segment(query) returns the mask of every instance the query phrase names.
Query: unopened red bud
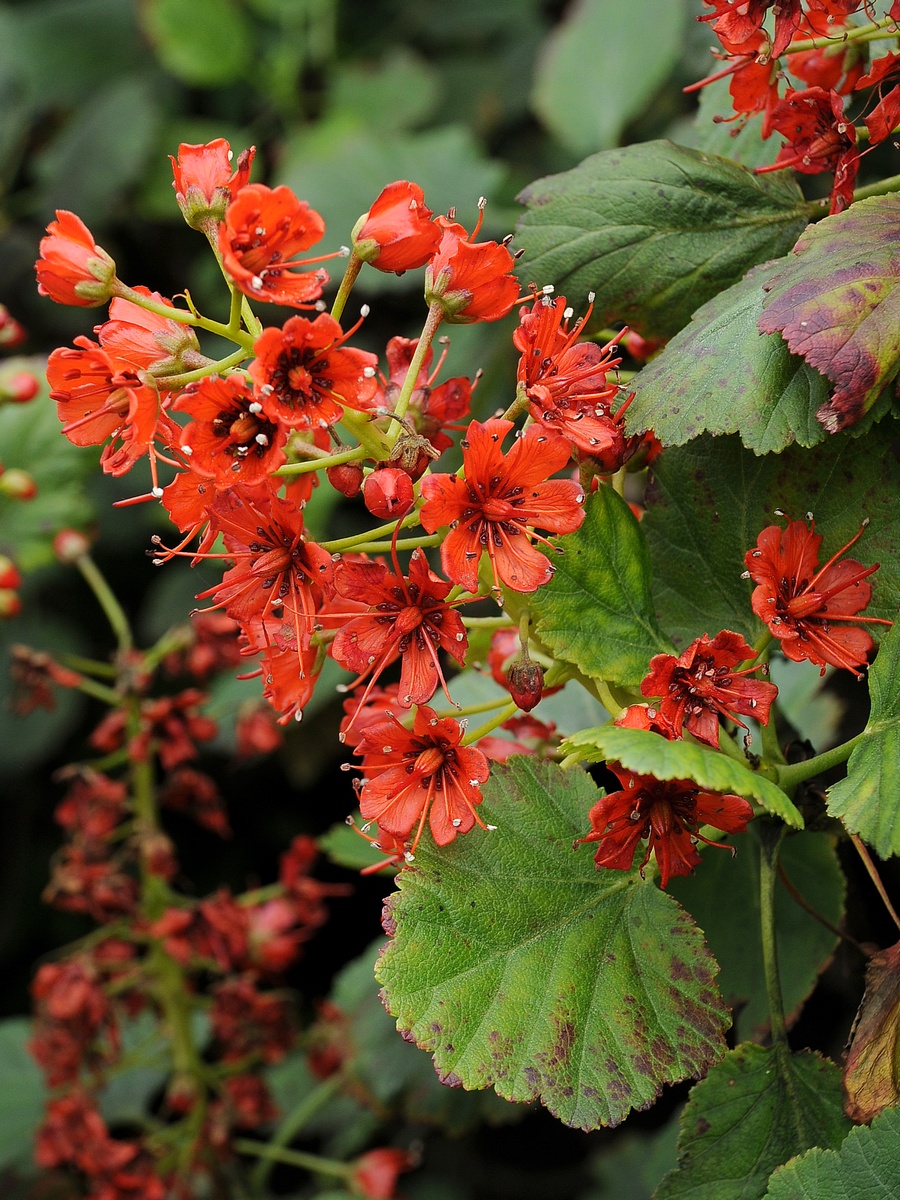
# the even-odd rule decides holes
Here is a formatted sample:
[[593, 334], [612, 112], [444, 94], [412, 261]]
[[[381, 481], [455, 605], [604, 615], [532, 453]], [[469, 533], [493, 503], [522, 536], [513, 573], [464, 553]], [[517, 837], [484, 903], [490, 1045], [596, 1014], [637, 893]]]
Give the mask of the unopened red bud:
[[0, 381], [0, 401], [12, 403], [25, 403], [33, 399], [38, 393], [40, 389], [39, 381], [33, 372], [26, 370], [16, 370], [9, 373], [5, 373]]
[[22, 605], [21, 600], [17, 592], [7, 588], [0, 588], [0, 619], [11, 619], [19, 615], [22, 609]]
[[395, 468], [386, 467], [375, 471], [367, 477], [363, 485], [363, 497], [367, 508], [371, 514], [385, 520], [399, 519], [409, 512], [414, 502], [414, 492], [412, 480], [405, 471]]
[[393, 1148], [379, 1148], [371, 1151], [361, 1156], [356, 1163], [350, 1179], [354, 1191], [368, 1200], [390, 1200], [394, 1195], [398, 1175], [413, 1168], [417, 1160], [415, 1156], [409, 1152]]
[[14, 348], [23, 342], [27, 336], [27, 331], [9, 312], [5, 306], [0, 305], [0, 347], [7, 349]]
[[0, 494], [8, 498], [26, 501], [34, 498], [38, 493], [38, 487], [32, 476], [20, 468], [12, 468], [4, 471], [0, 477]]
[[88, 538], [82, 531], [66, 528], [59, 531], [55, 536], [53, 542], [53, 551], [59, 562], [66, 564], [73, 564], [89, 552], [90, 542]]
[[520, 658], [511, 665], [507, 674], [507, 684], [511, 697], [522, 711], [529, 712], [540, 702], [543, 692], [543, 670], [540, 665], [529, 659]]
[[0, 554], [0, 589], [15, 589], [19, 587], [21, 583], [21, 576], [13, 561], [6, 555]]
[[364, 473], [360, 464], [355, 462], [348, 462], [334, 465], [326, 469], [326, 475], [329, 481], [335, 489], [348, 498], [353, 498], [357, 496], [362, 488]]

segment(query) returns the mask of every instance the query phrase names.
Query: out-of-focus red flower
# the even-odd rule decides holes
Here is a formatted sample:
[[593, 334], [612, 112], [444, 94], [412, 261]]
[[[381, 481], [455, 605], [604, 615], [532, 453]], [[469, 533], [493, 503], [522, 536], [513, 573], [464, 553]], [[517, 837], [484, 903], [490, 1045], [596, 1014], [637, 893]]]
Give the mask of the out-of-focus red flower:
[[246, 968], [249, 964], [249, 917], [246, 908], [236, 903], [227, 889], [221, 888], [216, 894], [190, 907], [168, 909], [147, 928], [151, 936], [161, 940], [165, 951], [183, 965], [196, 965], [198, 960], [212, 961], [223, 973]]
[[417, 1165], [417, 1158], [409, 1152], [393, 1148], [380, 1148], [365, 1153], [356, 1161], [350, 1180], [350, 1184], [355, 1192], [368, 1200], [391, 1200], [396, 1194], [395, 1190], [397, 1181], [399, 1175], [412, 1169]]
[[719, 847], [698, 832], [701, 825], [708, 824], [727, 833], [743, 832], [754, 814], [751, 805], [740, 796], [704, 791], [693, 782], [684, 780], [661, 780], [627, 771], [618, 764], [607, 764], [623, 785], [622, 789], [602, 797], [590, 810], [591, 832], [574, 843], [599, 842], [594, 859], [598, 867], [629, 871], [640, 841], [647, 840], [647, 846], [641, 865], [641, 874], [652, 856], [656, 856], [663, 888], [673, 876], [690, 875], [702, 859], [696, 848], [697, 840]]
[[503, 723], [501, 728], [512, 734], [511, 739], [492, 735], [479, 739], [478, 747], [490, 761], [505, 762], [515, 754], [525, 754], [545, 758], [557, 753], [559, 745], [559, 738], [554, 722], [544, 722], [529, 714], [522, 713]]
[[181, 431], [180, 451], [190, 458], [191, 469], [214, 479], [218, 488], [229, 487], [237, 482], [251, 485], [261, 482], [276, 471], [286, 460], [284, 449], [288, 431], [268, 413], [266, 398], [256, 393], [239, 374], [223, 377], [217, 375], [201, 379], [175, 400], [173, 408], [187, 413], [194, 419]]
[[438, 249], [442, 236], [442, 229], [431, 220], [433, 213], [424, 203], [424, 193], [419, 185], [401, 179], [386, 186], [354, 229], [352, 240], [353, 251], [357, 257], [383, 271], [401, 274], [408, 270], [424, 266]]
[[9, 311], [5, 305], [0, 304], [0, 348], [6, 350], [14, 348], [26, 340], [28, 336], [27, 330]]
[[255, 358], [248, 369], [270, 414], [287, 428], [310, 428], [331, 426], [342, 418], [344, 407], [361, 412], [369, 408], [378, 388], [376, 376], [377, 355], [344, 344], [356, 328], [345, 332], [337, 321], [324, 312], [312, 320], [299, 316], [290, 318], [282, 328], [270, 327], [263, 332], [254, 345]]
[[574, 481], [548, 479], [568, 463], [572, 447], [566, 439], [545, 432], [536, 425], [529, 427], [506, 454], [501, 447], [503, 439], [512, 428], [512, 422], [495, 418], [483, 424], [473, 421], [462, 444], [466, 476], [439, 474], [424, 477], [421, 487], [425, 500], [419, 519], [429, 534], [446, 525], [451, 528], [440, 548], [443, 571], [452, 580], [474, 594], [478, 589], [478, 565], [483, 552], [490, 557], [494, 588], [503, 584], [518, 592], [533, 592], [552, 577], [553, 569], [548, 558], [530, 543], [529, 529], [537, 526], [557, 535], [578, 530], [584, 519], [584, 492]]
[[272, 710], [263, 703], [250, 702], [241, 706], [238, 712], [235, 729], [237, 758], [242, 761], [258, 756], [272, 753], [282, 744], [283, 736], [277, 725]]
[[286, 186], [271, 189], [261, 184], [250, 184], [240, 189], [226, 211], [219, 235], [219, 247], [225, 269], [236, 286], [249, 297], [292, 307], [309, 307], [318, 299], [329, 276], [322, 268], [305, 272], [302, 268], [321, 259], [296, 259], [295, 256], [320, 241], [326, 229], [322, 218]]
[[738, 664], [756, 658], [753, 648], [738, 634], [724, 630], [711, 639], [705, 634], [691, 643], [680, 656], [661, 654], [651, 658], [648, 674], [641, 684], [641, 692], [646, 698], [658, 697], [658, 719], [672, 730], [672, 736], [679, 737], [683, 726], [700, 741], [715, 747], [719, 745], [719, 716], [724, 716], [746, 729], [737, 714], [752, 716], [762, 724], [768, 724], [770, 707], [777, 694], [777, 687], [771, 683], [747, 678], [748, 674], [761, 669], [757, 666], [737, 671]]
[[[210, 740], [216, 735], [217, 725], [213, 720], [200, 714], [197, 710], [208, 698], [197, 689], [189, 688], [175, 696], [163, 697], [145, 701], [141, 705], [139, 731], [128, 739], [128, 752], [132, 761], [147, 761], [152, 750], [156, 751], [163, 769], [169, 771], [198, 756], [197, 743]], [[90, 736], [91, 746], [108, 753], [117, 749], [125, 742], [126, 718], [122, 710], [112, 710], [100, 723]]]
[[90, 231], [75, 214], [65, 210], [57, 210], [57, 220], [48, 224], [46, 237], [40, 243], [40, 258], [35, 265], [39, 293], [61, 304], [86, 307], [95, 307], [105, 304], [113, 295], [116, 278], [116, 266], [112, 258], [96, 244]]
[[211, 777], [188, 766], [179, 766], [168, 774], [163, 783], [160, 793], [160, 801], [166, 807], [183, 813], [190, 817], [202, 827], [223, 837], [231, 837], [231, 831], [221, 794], [217, 785]]
[[878, 569], [879, 563], [865, 569], [857, 560], [841, 558], [862, 535], [865, 526], [820, 568], [817, 563], [822, 536], [815, 533], [815, 522], [789, 521], [786, 530], [771, 525], [760, 533], [756, 548], [744, 555], [748, 575], [757, 585], [751, 599], [753, 610], [779, 640], [783, 654], [794, 661], [808, 660], [819, 666], [823, 675], [827, 664], [847, 668], [858, 677], [874, 644], [869, 632], [859, 626], [865, 622], [891, 626], [892, 621], [857, 615], [869, 604], [872, 588], [865, 580]]
[[361, 769], [366, 777], [360, 789], [360, 807], [363, 818], [377, 821], [379, 828], [405, 840], [415, 831], [413, 843], [414, 852], [427, 818], [437, 845], [446, 845], [481, 821], [474, 809], [482, 800], [480, 786], [489, 776], [488, 760], [478, 749], [460, 746], [464, 730], [453, 718], [439, 719], [432, 708], [423, 705], [417, 709], [412, 730], [407, 730], [392, 715], [365, 727], [355, 750], [363, 759]]
[[26, 716], [39, 707], [53, 711], [56, 702], [52, 685], [77, 689], [84, 678], [78, 673], [57, 663], [50, 655], [20, 644], [14, 644], [11, 649], [11, 660], [10, 673], [14, 686], [11, 708], [17, 715]]
[[42, 895], [43, 902], [61, 910], [89, 915], [99, 924], [109, 924], [125, 916], [132, 916], [137, 902], [137, 882], [131, 875], [125, 874], [118, 863], [110, 859], [108, 846], [90, 842], [75, 842], [63, 848], [54, 858], [50, 880]]
[[255, 151], [255, 146], [242, 151], [233, 170], [233, 153], [226, 139], [219, 138], [205, 144], [179, 144], [177, 158], [170, 156], [174, 175], [173, 184], [178, 204], [189, 226], [199, 229], [209, 220], [222, 222], [226, 209], [239, 190], [248, 184]]
[[243, 1060], [254, 1060], [275, 1063], [284, 1057], [293, 1042], [295, 1032], [287, 997], [269, 992], [260, 992], [252, 978], [242, 977], [223, 981], [214, 987], [210, 1021], [213, 1034], [222, 1047], [221, 1058], [224, 1063], [239, 1063]]
[[82, 841], [104, 842], [108, 840], [126, 812], [127, 788], [122, 781], [114, 779], [84, 766], [78, 769], [73, 781], [54, 813], [55, 820], [70, 834]]
[[477, 243], [468, 240], [470, 236], [462, 225], [445, 217], [437, 217], [435, 223], [441, 227], [442, 235], [439, 247], [425, 271], [425, 297], [427, 304], [440, 304], [444, 321], [451, 323], [467, 323], [498, 320], [507, 315], [518, 300], [520, 288], [516, 278], [512, 273], [515, 259], [505, 245], [493, 241]]

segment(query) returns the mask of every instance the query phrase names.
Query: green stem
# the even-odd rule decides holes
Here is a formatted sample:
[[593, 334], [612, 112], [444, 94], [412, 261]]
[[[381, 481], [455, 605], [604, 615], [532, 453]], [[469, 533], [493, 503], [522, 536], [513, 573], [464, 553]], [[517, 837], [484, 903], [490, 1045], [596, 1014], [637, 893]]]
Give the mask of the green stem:
[[476, 704], [462, 706], [458, 709], [452, 709], [436, 710], [438, 718], [461, 718], [494, 710], [502, 706], [508, 706], [508, 698], [504, 696], [497, 699]]
[[764, 819], [759, 823], [760, 837], [760, 915], [762, 948], [766, 989], [769, 1007], [772, 1043], [779, 1055], [786, 1053], [788, 1048], [781, 983], [778, 967], [774, 900], [777, 875], [779, 848], [786, 831], [785, 825]]
[[618, 702], [606, 681], [599, 679], [591, 679], [595, 693], [600, 702], [607, 710], [612, 718], [617, 718], [624, 706]]
[[853, 194], [853, 202], [885, 194], [889, 194], [900, 190], [900, 175], [895, 175], [855, 190]]
[[122, 695], [96, 681], [83, 677], [75, 689], [86, 695], [98, 700], [112, 707], [119, 707], [122, 702]]
[[[396, 549], [402, 551], [439, 546], [444, 538], [440, 533], [413, 538], [401, 539], [396, 542]], [[367, 543], [365, 548], [367, 553], [388, 553], [392, 547], [392, 542], [388, 541]]]
[[127, 617], [118, 600], [107, 582], [88, 553], [75, 560], [77, 567], [90, 588], [104, 613], [117, 640], [118, 650], [121, 655], [129, 651], [133, 648], [133, 637]]
[[[400, 392], [394, 405], [394, 414], [399, 422], [405, 415], [421, 369], [436, 333], [444, 316], [444, 310], [440, 303], [435, 301], [430, 306], [427, 318], [410, 363]], [[398, 427], [393, 437], [394, 441], [401, 431]]]
[[862, 40], [866, 41], [878, 38], [890, 38], [896, 36], [898, 29], [897, 20], [887, 17], [869, 24], [850, 29], [842, 33], [839, 39], [834, 39], [823, 36], [793, 42], [782, 54], [789, 55], [814, 50], [826, 49], [833, 46], [837, 51], [849, 42]]
[[348, 298], [363, 265], [363, 261], [352, 251], [332, 306], [331, 315], [334, 320], [339, 321], [342, 315]]
[[364, 447], [358, 447], [338, 453], [321, 455], [321, 457], [313, 457], [306, 461], [295, 463], [289, 463], [276, 470], [272, 475], [288, 477], [319, 470], [344, 463], [357, 461], [366, 457], [366, 451]]
[[517, 386], [516, 395], [515, 399], [503, 414], [503, 419], [513, 421], [517, 420], [519, 416], [527, 410], [528, 406], [528, 398], [524, 383], [519, 382]]
[[275, 1163], [281, 1163], [301, 1168], [313, 1173], [348, 1179], [354, 1170], [352, 1165], [305, 1152], [277, 1147], [270, 1143], [257, 1142], [247, 1139], [236, 1139], [232, 1144], [232, 1148], [239, 1154], [251, 1155]]
[[241, 364], [248, 356], [250, 349], [242, 345], [239, 349], [224, 358], [212, 362], [202, 367], [173, 376], [167, 376], [158, 381], [165, 389], [171, 391], [184, 389], [191, 383], [215, 374], [222, 374]]
[[[278, 1161], [287, 1161], [277, 1157], [297, 1134], [302, 1130], [312, 1116], [322, 1108], [339, 1092], [343, 1082], [343, 1076], [338, 1072], [321, 1083], [302, 1099], [282, 1120], [269, 1144], [251, 1143], [254, 1147], [263, 1147], [257, 1150], [245, 1152], [259, 1154], [260, 1160], [251, 1174], [251, 1185], [258, 1193], [263, 1191], [273, 1168]], [[307, 1166], [311, 1171], [319, 1168], [296, 1162], [292, 1165]], [[318, 1156], [307, 1156], [318, 1161]], [[265, 1154], [267, 1148], [271, 1153]]]
[[866, 735], [864, 731], [855, 737], [844, 743], [812, 758], [795, 764], [776, 765], [776, 781], [783, 791], [789, 791], [805, 780], [812, 778], [846, 761], [854, 749]]
[[519, 711], [518, 705], [513, 701], [504, 706], [496, 716], [465, 735], [460, 744], [464, 746], [469, 746], [488, 734], [516, 715]]
[[61, 654], [59, 660], [62, 664], [81, 673], [115, 679], [118, 675], [118, 669], [114, 664], [107, 662], [101, 662], [73, 654]]
[[[368, 549], [368, 543], [382, 539], [393, 534], [396, 522], [390, 522], [356, 535], [326, 542], [319, 543], [321, 547], [330, 553], [338, 553], [355, 550], [361, 547]], [[418, 512], [412, 512], [402, 519], [401, 528], [407, 528], [418, 523]]]
[[461, 618], [464, 625], [468, 628], [475, 630], [485, 630], [490, 631], [508, 628], [514, 628], [516, 623], [507, 616], [489, 617], [471, 617], [465, 616]]

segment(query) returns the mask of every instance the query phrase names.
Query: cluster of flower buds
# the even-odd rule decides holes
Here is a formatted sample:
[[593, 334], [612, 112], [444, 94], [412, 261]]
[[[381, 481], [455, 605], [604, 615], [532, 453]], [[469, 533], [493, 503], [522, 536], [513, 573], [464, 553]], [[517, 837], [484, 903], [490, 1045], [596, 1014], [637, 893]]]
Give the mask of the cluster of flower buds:
[[[880, 39], [895, 42], [900, 6], [896, 1], [879, 7], [870, 0], [795, 0], [791, 3], [761, 0], [736, 5], [732, 0], [703, 0], [713, 11], [698, 18], [709, 22], [722, 46], [727, 66], [686, 90], [695, 90], [721, 77], [730, 77], [730, 91], [735, 117], [744, 119], [761, 112], [763, 138], [777, 132], [786, 139], [774, 163], [757, 171], [791, 168], [803, 174], [834, 173], [830, 212], [839, 212], [851, 202], [860, 159], [859, 140], [868, 140], [873, 145], [886, 140], [900, 123], [900, 59], [891, 49], [879, 57], [871, 52]], [[861, 99], [856, 116], [848, 115], [844, 106]]]

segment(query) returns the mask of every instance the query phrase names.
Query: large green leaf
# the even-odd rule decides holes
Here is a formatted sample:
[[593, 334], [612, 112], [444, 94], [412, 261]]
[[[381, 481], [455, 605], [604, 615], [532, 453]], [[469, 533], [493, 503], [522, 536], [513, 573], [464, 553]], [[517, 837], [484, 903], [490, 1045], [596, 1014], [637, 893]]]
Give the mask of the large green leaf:
[[893, 1108], [885, 1111], [868, 1126], [857, 1126], [850, 1131], [838, 1150], [814, 1149], [775, 1172], [765, 1195], [767, 1200], [892, 1200], [897, 1194], [897, 1184], [900, 1179], [900, 1110]]
[[751, 270], [746, 277], [701, 306], [688, 325], [638, 375], [631, 385], [636, 395], [629, 411], [629, 428], [636, 431], [651, 428], [665, 445], [680, 445], [702, 433], [739, 433], [744, 444], [758, 453], [778, 452], [793, 442], [810, 447], [828, 436], [814, 414], [827, 399], [830, 388], [824, 377], [790, 352], [780, 334], [760, 336], [756, 327], [764, 297], [762, 286], [781, 260]]
[[46, 1094], [41, 1073], [25, 1046], [31, 1034], [31, 1021], [22, 1016], [0, 1021], [0, 1168], [30, 1165], [33, 1160], [33, 1140], [36, 1129], [42, 1118]]
[[837, 1147], [851, 1126], [842, 1113], [840, 1073], [835, 1064], [809, 1051], [796, 1055], [780, 1054], [774, 1049], [747, 1043], [730, 1052], [692, 1091], [682, 1119], [678, 1148], [679, 1166], [663, 1179], [654, 1200], [762, 1200], [772, 1171], [792, 1157], [814, 1146]]
[[782, 332], [789, 348], [836, 384], [833, 395], [818, 416], [832, 433], [856, 422], [900, 369], [900, 245], [896, 236], [900, 214], [900, 196], [890, 194], [861, 201], [842, 212], [811, 225], [766, 287], [768, 294], [758, 328], [765, 333]]
[[660, 633], [653, 615], [647, 549], [641, 529], [625, 502], [610, 488], [602, 487], [587, 500], [585, 521], [579, 530], [561, 541], [563, 552], [553, 561], [557, 571], [551, 581], [528, 600], [536, 619], [537, 634], [556, 656], [577, 666], [583, 674], [623, 685], [637, 685], [646, 673], [649, 657], [672, 648]]
[[751, 583], [741, 580], [745, 555], [764, 527], [780, 521], [772, 512], [779, 507], [798, 520], [811, 510], [823, 539], [820, 558], [823, 563], [855, 534], [866, 516], [871, 522], [852, 554], [866, 565], [879, 561], [882, 567], [873, 578], [873, 600], [866, 612], [891, 619], [900, 601], [900, 509], [895, 501], [900, 488], [900, 467], [893, 449], [898, 429], [896, 421], [885, 419], [862, 440], [840, 435], [810, 450], [791, 449], [761, 458], [742, 447], [738, 438], [714, 438], [704, 434], [686, 446], [667, 449], [654, 466], [655, 481], [648, 495], [648, 511], [642, 523], [649, 547], [658, 620], [677, 645], [684, 645], [705, 632], [711, 636], [724, 627], [743, 634], [752, 644], [763, 630], [750, 608]]
[[203, 87], [216, 87], [238, 80], [253, 62], [253, 28], [242, 7], [233, 0], [192, 0], [187, 4], [180, 0], [146, 0], [138, 9], [144, 30], [155, 49], [162, 65], [176, 77], [191, 85]]
[[564, 740], [562, 748], [567, 755], [567, 763], [592, 762], [608, 760], [620, 763], [627, 769], [661, 779], [689, 779], [712, 791], [755, 798], [769, 811], [781, 817], [789, 824], [798, 828], [803, 827], [803, 818], [784, 792], [772, 782], [726, 754], [686, 741], [671, 741], [653, 732], [608, 724], [595, 729], [586, 729]]
[[701, 304], [740, 279], [752, 265], [786, 253], [807, 221], [807, 211], [797, 186], [754, 173], [728, 160], [659, 140], [593, 155], [572, 170], [535, 181], [518, 197], [529, 209], [520, 220], [516, 240], [526, 251], [521, 270], [522, 277], [542, 285], [552, 283], [578, 306], [589, 291], [595, 293], [595, 316], [599, 321], [624, 320], [645, 334], [672, 335], [682, 328]]
[[[692, 878], [673, 878], [666, 889], [695, 917], [721, 969], [719, 984], [722, 995], [734, 1009], [736, 1034], [739, 1039], [758, 1039], [768, 1026], [769, 1008], [765, 989], [760, 928], [759, 842], [754, 822], [745, 836], [731, 839], [737, 851], [735, 858], [712, 850], [705, 852], [703, 865]], [[791, 897], [785, 886], [779, 884], [775, 893], [775, 918], [779, 969], [784, 1004], [789, 1020], [796, 1016], [835, 949], [837, 937]], [[805, 832], [802, 836], [785, 838], [781, 845], [780, 862], [787, 880], [813, 910], [838, 927], [843, 914], [845, 882], [830, 835]], [[728, 895], [728, 905], [723, 906], [722, 897]]]
[[871, 711], [868, 723], [850, 757], [847, 776], [828, 791], [828, 810], [832, 815], [842, 820], [849, 830], [860, 835], [883, 858], [900, 853], [900, 625], [896, 625], [883, 640], [874, 664], [869, 671]]
[[632, 1108], [650, 1104], [664, 1083], [702, 1074], [721, 1052], [726, 1013], [714, 982], [716, 968], [693, 921], [670, 897], [632, 872], [597, 871], [589, 854], [573, 852], [572, 840], [587, 831], [587, 813], [597, 791], [587, 775], [521, 756], [492, 772], [480, 813], [497, 831], [476, 831], [441, 850], [422, 842], [414, 865], [398, 876], [399, 891], [388, 902], [387, 925], [393, 935], [377, 967], [386, 1005], [402, 1031], [431, 1053], [443, 1081], [470, 1089], [494, 1086], [500, 1095], [515, 1100], [539, 1099], [566, 1123], [587, 1128], [619, 1123]]
[[[662, 6], [655, 0], [575, 0], [547, 40], [537, 68], [532, 103], [538, 116], [564, 146], [580, 155], [616, 145], [628, 121], [640, 115], [678, 62], [687, 13], [683, 0], [669, 0]], [[642, 45], [640, 72], [634, 72], [634, 45]], [[646, 38], [646, 31], [652, 25], [654, 37]]]

